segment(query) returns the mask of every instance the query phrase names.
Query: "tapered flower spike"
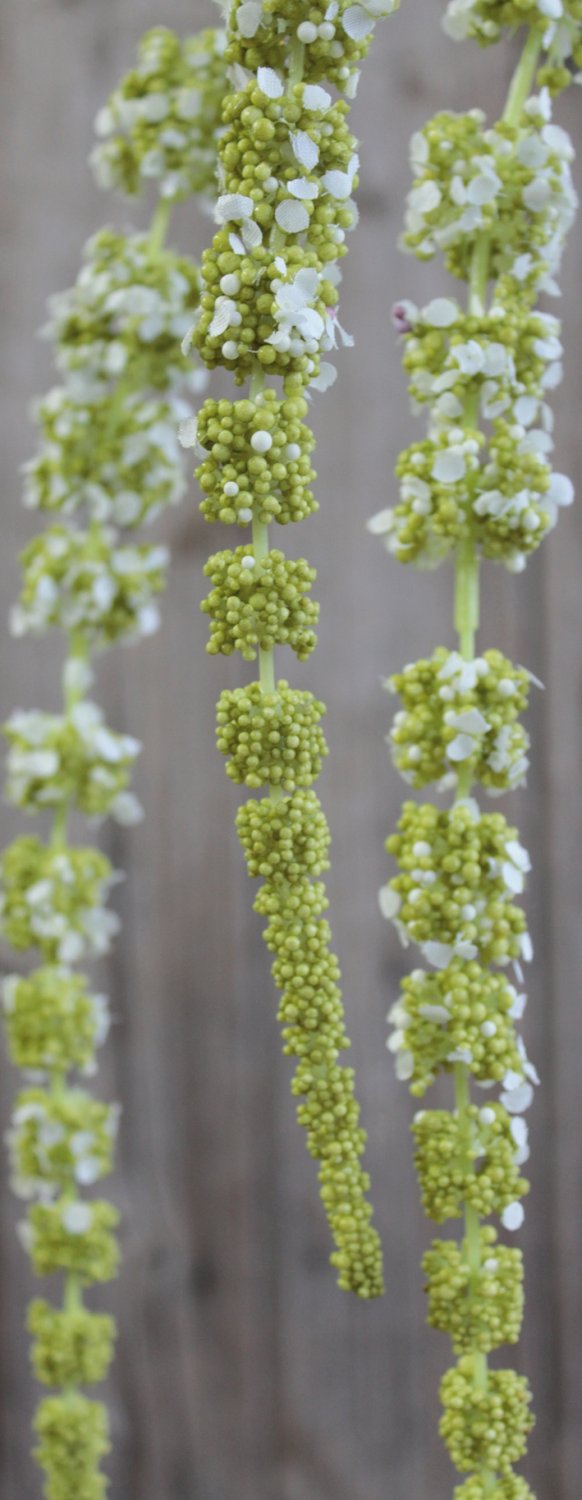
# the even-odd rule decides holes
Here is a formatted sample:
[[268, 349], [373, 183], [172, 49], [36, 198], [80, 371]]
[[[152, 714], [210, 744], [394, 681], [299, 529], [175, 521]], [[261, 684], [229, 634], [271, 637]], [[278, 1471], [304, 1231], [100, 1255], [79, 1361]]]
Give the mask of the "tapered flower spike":
[[86, 1290], [115, 1276], [118, 1267], [117, 1210], [106, 1201], [82, 1196], [112, 1170], [119, 1111], [100, 1102], [69, 1075], [91, 1078], [110, 1023], [107, 998], [91, 992], [89, 978], [78, 967], [107, 952], [120, 924], [105, 902], [118, 877], [101, 851], [73, 844], [68, 835], [69, 814], [76, 810], [95, 823], [108, 816], [129, 825], [142, 815], [129, 781], [140, 746], [133, 737], [108, 729], [99, 706], [86, 697], [93, 680], [91, 656], [119, 640], [130, 642], [155, 631], [168, 558], [166, 548], [133, 540], [133, 530], [181, 499], [186, 485], [177, 426], [192, 420], [191, 400], [206, 376], [180, 348], [200, 298], [198, 267], [165, 246], [173, 202], [195, 191], [208, 196], [214, 183], [221, 102], [226, 89], [224, 32], [209, 32], [184, 42], [160, 28], [143, 39], [137, 63], [100, 115], [94, 163], [100, 183], [137, 196], [154, 181], [158, 201], [149, 233], [123, 233], [106, 227], [88, 243], [76, 286], [51, 300], [45, 336], [53, 342], [60, 383], [37, 407], [40, 449], [25, 470], [25, 505], [46, 515], [51, 524], [23, 551], [23, 591], [11, 617], [15, 635], [61, 629], [68, 644], [61, 712], [20, 710], [7, 721], [7, 799], [28, 815], [51, 811], [54, 831], [46, 844], [30, 832], [16, 839], [0, 858], [0, 931], [17, 953], [36, 953], [41, 966], [4, 980], [3, 995], [9, 1052], [28, 1079], [17, 1099], [8, 1141], [13, 1188], [29, 1205], [20, 1235], [37, 1275], [63, 1277], [62, 1306], [36, 1299], [29, 1311], [34, 1371], [50, 1392], [35, 1416], [36, 1456], [45, 1474], [47, 1500], [103, 1500], [107, 1486], [99, 1464], [109, 1449], [108, 1418], [104, 1406], [82, 1392], [106, 1377], [114, 1350], [114, 1321], [85, 1305]]
[[381, 1250], [367, 1198], [369, 1183], [360, 1161], [365, 1141], [354, 1093], [354, 1072], [339, 1061], [347, 1046], [337, 960], [331, 950], [325, 889], [318, 877], [327, 869], [329, 831], [313, 786], [327, 749], [320, 724], [324, 704], [275, 676], [275, 648], [288, 644], [301, 662], [315, 647], [318, 607], [309, 594], [316, 574], [305, 560], [290, 560], [270, 539], [268, 525], [303, 521], [315, 508], [311, 459], [314, 442], [307, 420], [311, 393], [327, 389], [335, 380], [334, 349], [352, 341], [337, 319], [341, 259], [358, 216], [353, 196], [358, 183], [358, 153], [348, 125], [349, 105], [377, 21], [395, 9], [395, 0], [376, 0], [354, 5], [341, 0], [306, 7], [295, 0], [235, 0], [228, 10], [226, 55], [233, 89], [225, 100], [219, 150], [219, 194], [215, 208], [216, 234], [202, 261], [202, 296], [190, 339], [207, 367], [223, 366], [246, 391], [237, 400], [208, 399], [181, 439], [196, 450], [204, 518], [247, 529], [250, 540], [214, 555], [205, 567], [213, 588], [201, 606], [210, 618], [209, 652], [258, 660], [258, 681], [219, 697], [217, 743], [227, 760], [227, 774], [238, 784], [266, 791], [239, 809], [237, 825], [250, 876], [263, 878], [254, 908], [267, 918], [266, 943], [274, 956], [273, 977], [282, 994], [280, 1012], [285, 1052], [298, 1061], [293, 1085], [311, 1153], [320, 1163], [321, 1194], [335, 1244], [332, 1257], [341, 1287], [368, 1299], [383, 1290]]
[[449, 1333], [458, 1362], [443, 1378], [441, 1435], [464, 1481], [455, 1490], [455, 1500], [534, 1500], [529, 1484], [515, 1473], [533, 1421], [527, 1381], [509, 1369], [490, 1369], [488, 1354], [519, 1339], [523, 1308], [521, 1253], [498, 1242], [496, 1229], [480, 1222], [494, 1214], [509, 1233], [520, 1229], [528, 1184], [520, 1172], [529, 1155], [526, 1115], [539, 1080], [517, 1029], [525, 1008], [522, 964], [533, 956], [520, 899], [530, 865], [517, 833], [499, 812], [482, 811], [471, 793], [476, 784], [492, 797], [521, 785], [527, 774], [529, 739], [520, 721], [534, 679], [493, 649], [476, 656], [481, 559], [489, 559], [520, 572], [574, 496], [570, 479], [552, 470], [552, 412], [547, 400], [561, 379], [560, 321], [536, 307], [540, 293], [556, 294], [561, 254], [578, 205], [571, 178], [573, 148], [565, 131], [552, 121], [552, 103], [582, 62], [582, 7], [578, 0], [540, 0], [532, 5], [495, 0], [450, 0], [443, 24], [453, 39], [471, 37], [486, 46], [520, 26], [523, 46], [502, 119], [490, 128], [479, 108], [462, 115], [442, 111], [413, 137], [410, 149], [414, 182], [408, 200], [403, 247], [426, 262], [442, 252], [447, 269], [469, 288], [466, 304], [456, 295], [437, 296], [420, 308], [405, 299], [393, 308], [415, 410], [427, 410], [427, 436], [399, 455], [399, 500], [368, 523], [399, 562], [433, 567], [450, 555], [454, 558], [457, 649], [437, 648], [431, 657], [407, 666], [385, 684], [400, 700], [389, 737], [394, 764], [411, 787], [457, 790], [451, 809], [406, 801], [397, 831], [386, 842], [399, 867], [380, 892], [381, 913], [395, 923], [403, 944], [417, 944], [424, 964], [403, 980], [401, 995], [390, 1011], [389, 1043], [398, 1074], [420, 1098], [443, 1071], [454, 1077], [454, 1110], [420, 1109], [412, 1128], [423, 1206], [436, 1223], [463, 1218], [462, 1239], [435, 1240], [424, 1258], [431, 1326]]

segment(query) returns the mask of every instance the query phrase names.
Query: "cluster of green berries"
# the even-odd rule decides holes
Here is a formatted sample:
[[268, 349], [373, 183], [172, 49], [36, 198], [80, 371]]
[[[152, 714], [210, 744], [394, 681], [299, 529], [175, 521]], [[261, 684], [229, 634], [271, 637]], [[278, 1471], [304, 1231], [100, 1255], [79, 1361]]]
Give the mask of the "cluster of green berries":
[[26, 464], [24, 502], [29, 508], [71, 516], [84, 508], [90, 518], [126, 527], [153, 521], [167, 506], [181, 501], [185, 486], [176, 427], [176, 404], [156, 399], [144, 400], [142, 395], [126, 393], [117, 412], [108, 393], [90, 399], [67, 388], [55, 387], [35, 408], [43, 442], [36, 457]]
[[456, 1368], [446, 1372], [441, 1383], [441, 1397], [444, 1409], [440, 1430], [453, 1461], [460, 1471], [483, 1468], [504, 1475], [525, 1453], [527, 1436], [534, 1424], [530, 1409], [531, 1396], [527, 1380], [510, 1370], [490, 1371], [486, 1390], [477, 1390], [473, 1377], [473, 1363], [470, 1356], [463, 1356]]
[[3, 980], [2, 996], [10, 1055], [15, 1066], [28, 1072], [61, 1074], [70, 1066], [89, 1074], [95, 1071], [95, 1049], [105, 1040], [109, 1026], [107, 1002], [103, 995], [91, 995], [86, 977], [64, 966], [39, 967], [26, 977], [10, 975]]
[[390, 678], [386, 686], [401, 699], [402, 709], [396, 713], [390, 734], [390, 744], [395, 765], [404, 779], [417, 789], [435, 781], [441, 789], [453, 785], [460, 765], [493, 796], [523, 783], [528, 767], [529, 736], [517, 720], [528, 707], [530, 673], [514, 665], [497, 650], [490, 650], [470, 662], [440, 646], [430, 659], [421, 659]]
[[479, 1268], [472, 1271], [467, 1244], [460, 1245], [453, 1240], [435, 1240], [423, 1260], [429, 1301], [428, 1320], [432, 1327], [449, 1335], [455, 1352], [459, 1355], [473, 1351], [487, 1354], [505, 1343], [514, 1344], [519, 1338], [523, 1314], [523, 1259], [520, 1250], [499, 1244], [495, 1230], [485, 1225], [479, 1232]]
[[224, 31], [211, 29], [183, 41], [166, 28], [158, 27], [148, 32], [141, 41], [136, 67], [124, 78], [96, 119], [96, 131], [102, 142], [93, 151], [92, 161], [99, 186], [117, 189], [128, 196], [135, 196], [154, 180], [163, 199], [178, 200], [194, 194], [212, 197], [215, 184], [217, 144], [220, 132], [222, 104], [227, 87]]
[[[445, 30], [454, 40], [475, 39], [482, 45], [489, 45], [499, 41], [505, 28], [509, 30], [525, 25], [547, 35], [549, 28], [551, 40], [557, 22], [560, 35], [559, 58], [567, 59], [571, 44], [574, 62], [582, 63], [582, 50], [580, 42], [580, 28], [582, 21], [582, 6], [579, 0], [449, 0], [443, 24]], [[572, 78], [568, 71], [567, 80]]]
[[492, 1490], [489, 1482], [489, 1478], [483, 1479], [477, 1475], [473, 1475], [463, 1484], [455, 1488], [454, 1495], [454, 1500], [535, 1500], [533, 1493], [526, 1480], [513, 1473], [506, 1475], [495, 1484]]
[[201, 297], [201, 311], [193, 340], [203, 363], [210, 369], [222, 366], [231, 371], [238, 386], [253, 375], [258, 363], [268, 375], [295, 376], [301, 385], [311, 383], [319, 368], [320, 351], [335, 346], [330, 324], [330, 310], [335, 308], [338, 298], [335, 283], [320, 274], [317, 257], [297, 244], [291, 245], [284, 257], [263, 244], [248, 252], [237, 234], [224, 227], [217, 231], [211, 248], [203, 252], [201, 270], [205, 289]]
[[118, 931], [118, 918], [103, 907], [107, 892], [116, 878], [108, 858], [97, 849], [76, 847], [64, 848], [46, 846], [33, 836], [17, 838], [4, 852], [0, 861], [0, 930], [4, 939], [17, 951], [37, 947], [45, 961], [52, 965], [73, 963], [108, 951], [112, 935]]
[[416, 1145], [416, 1161], [423, 1205], [428, 1216], [440, 1224], [448, 1218], [460, 1217], [467, 1203], [483, 1218], [495, 1213], [501, 1215], [527, 1192], [528, 1184], [519, 1171], [520, 1150], [513, 1133], [511, 1117], [500, 1104], [480, 1108], [471, 1105], [463, 1116], [443, 1110], [418, 1111], [412, 1127]]
[[229, 63], [237, 63], [253, 72], [263, 63], [281, 72], [288, 68], [293, 48], [300, 44], [303, 50], [303, 77], [311, 83], [325, 78], [349, 97], [354, 97], [359, 75], [359, 66], [368, 52], [377, 20], [397, 9], [397, 0], [365, 0], [354, 4], [352, 0], [323, 0], [307, 5], [301, 0], [235, 0], [230, 10], [226, 58]]
[[262, 558], [257, 558], [251, 544], [216, 553], [208, 560], [204, 570], [214, 586], [200, 608], [211, 617], [211, 633], [207, 649], [210, 653], [228, 655], [238, 649], [246, 660], [255, 660], [258, 649], [268, 651], [276, 645], [288, 644], [300, 660], [306, 660], [316, 644], [315, 627], [320, 607], [306, 596], [317, 574], [304, 559], [288, 559], [279, 549], [272, 549]]
[[73, 806], [90, 818], [101, 818], [108, 814], [123, 824], [137, 821], [141, 814], [140, 805], [127, 788], [140, 745], [132, 736], [113, 733], [105, 724], [102, 712], [97, 705], [85, 700], [72, 706], [64, 716], [32, 711], [15, 713], [3, 728], [9, 745], [6, 790], [8, 801], [30, 812], [67, 805]]
[[75, 1391], [58, 1397], [49, 1397], [40, 1404], [35, 1418], [34, 1429], [38, 1443], [33, 1453], [46, 1474], [46, 1500], [67, 1500], [73, 1495], [79, 1500], [106, 1500], [106, 1480], [97, 1470], [97, 1466], [110, 1450], [109, 1431], [106, 1411], [102, 1404], [90, 1401]]
[[330, 948], [331, 932], [321, 912], [326, 903], [324, 887], [308, 878], [326, 867], [328, 831], [314, 794], [296, 792], [286, 803], [251, 803], [239, 813], [239, 831], [251, 873], [265, 871], [265, 883], [254, 906], [269, 917], [264, 939], [274, 955], [273, 978], [281, 993], [279, 1016], [283, 1029], [284, 1054], [296, 1058], [298, 1065], [292, 1088], [299, 1101], [298, 1120], [306, 1128], [309, 1153], [319, 1161], [321, 1195], [336, 1246], [331, 1263], [338, 1269], [338, 1286], [368, 1299], [382, 1292], [382, 1258], [378, 1236], [371, 1224], [372, 1211], [366, 1197], [370, 1182], [360, 1162], [366, 1136], [359, 1124], [359, 1108], [354, 1095], [354, 1071], [341, 1065], [339, 1055], [349, 1044], [345, 1032], [338, 961]]
[[411, 163], [415, 178], [408, 200], [404, 246], [421, 259], [429, 259], [442, 250], [447, 268], [455, 276], [468, 279], [475, 234], [482, 231], [490, 237], [492, 275], [496, 278], [509, 271], [515, 274], [515, 261], [527, 253], [536, 264], [538, 284], [547, 272], [548, 263], [557, 264], [561, 245], [575, 213], [575, 196], [570, 169], [574, 149], [565, 131], [548, 124], [544, 103], [533, 103], [517, 128], [502, 122], [487, 130], [484, 113], [476, 108], [464, 114], [441, 112], [411, 139]]
[[66, 1387], [95, 1384], [105, 1379], [112, 1359], [115, 1336], [114, 1320], [106, 1315], [91, 1313], [81, 1306], [69, 1309], [59, 1310], [38, 1298], [29, 1306], [28, 1327], [34, 1338], [32, 1357], [35, 1374], [42, 1383], [54, 1387]]
[[200, 286], [199, 271], [193, 262], [169, 249], [152, 248], [151, 237], [141, 233], [126, 234], [105, 227], [89, 240], [83, 252], [83, 264], [75, 285], [70, 290], [53, 296], [49, 303], [49, 320], [43, 332], [56, 344], [56, 366], [82, 389], [85, 381], [98, 387], [127, 374], [129, 386], [142, 391], [151, 386], [158, 391], [171, 390], [178, 382], [187, 387], [193, 376], [191, 363], [180, 348], [197, 308]]
[[263, 693], [257, 683], [221, 693], [217, 710], [217, 747], [228, 759], [227, 774], [237, 784], [255, 788], [267, 785], [280, 787], [286, 792], [292, 792], [297, 787], [308, 787], [319, 776], [323, 757], [327, 755], [327, 748], [320, 721], [325, 711], [324, 705], [309, 692], [290, 688], [286, 681], [280, 680], [274, 693]]
[[467, 800], [458, 802], [451, 810], [440, 810], [431, 804], [405, 802], [397, 833], [388, 837], [386, 848], [397, 860], [400, 871], [380, 897], [384, 914], [394, 919], [403, 939], [418, 943], [429, 963], [438, 969], [447, 968], [453, 957], [503, 965], [514, 959], [530, 957], [524, 912], [510, 899], [524, 890], [525, 876], [530, 867], [529, 857], [517, 839], [517, 833], [500, 814], [480, 814], [475, 804]]
[[89, 1186], [111, 1171], [118, 1120], [118, 1109], [95, 1100], [85, 1090], [69, 1089], [50, 1095], [41, 1088], [28, 1088], [17, 1097], [9, 1138], [14, 1190], [22, 1197], [32, 1197], [47, 1189], [51, 1192], [64, 1191], [75, 1186]]
[[29, 1250], [34, 1270], [42, 1277], [64, 1272], [79, 1277], [83, 1283], [105, 1282], [113, 1278], [117, 1272], [119, 1256], [117, 1242], [113, 1233], [119, 1221], [119, 1213], [110, 1203], [98, 1200], [83, 1202], [64, 1195], [53, 1203], [36, 1203], [29, 1209], [27, 1221], [21, 1227], [22, 1239]]
[[164, 546], [136, 545], [117, 546], [115, 532], [94, 522], [87, 531], [72, 531], [61, 525], [54, 525], [28, 543], [22, 554], [23, 585], [20, 600], [12, 611], [12, 630], [15, 635], [44, 633], [52, 625], [68, 631], [82, 631], [93, 646], [102, 648], [120, 639], [130, 640], [151, 634], [157, 628], [159, 616], [153, 598], [165, 588], [168, 551]]
[[311, 430], [303, 420], [309, 407], [302, 395], [280, 400], [270, 388], [254, 401], [246, 399], [234, 402], [206, 400], [198, 418], [197, 439], [204, 455], [195, 475], [205, 497], [200, 507], [206, 521], [248, 525], [254, 518], [265, 525], [274, 520], [281, 525], [304, 519], [318, 509], [310, 487], [316, 476], [309, 459], [316, 443]]
[[260, 877], [272, 887], [292, 885], [325, 872], [329, 868], [328, 854], [330, 839], [329, 827], [318, 798], [313, 791], [295, 790], [287, 799], [275, 801], [268, 797], [260, 800], [250, 799], [239, 809], [237, 816], [237, 830], [245, 856], [249, 875], [254, 878]]
[[409, 1082], [412, 1095], [423, 1096], [441, 1071], [450, 1072], [460, 1060], [468, 1066], [479, 1083], [502, 1082], [508, 1072], [522, 1074], [522, 1060], [516, 1041], [514, 1019], [521, 1011], [521, 997], [504, 976], [484, 969], [476, 962], [456, 962], [450, 967], [434, 973], [416, 969], [402, 980], [401, 996], [388, 1014], [393, 1027], [388, 1046], [395, 1057], [398, 1077]]

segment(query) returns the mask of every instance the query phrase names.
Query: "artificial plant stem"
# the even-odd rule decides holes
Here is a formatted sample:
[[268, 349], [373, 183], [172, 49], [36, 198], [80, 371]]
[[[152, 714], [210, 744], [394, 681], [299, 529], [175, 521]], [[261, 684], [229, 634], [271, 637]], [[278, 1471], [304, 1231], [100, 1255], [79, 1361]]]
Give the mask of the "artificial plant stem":
[[[455, 567], [455, 625], [459, 639], [459, 650], [465, 661], [474, 659], [480, 607], [480, 564], [473, 532], [469, 529], [468, 534], [458, 545]], [[517, 125], [524, 105], [530, 93], [542, 44], [541, 36], [538, 30], [531, 29], [513, 76], [503, 117], [504, 122], [513, 128]], [[468, 313], [478, 317], [483, 316], [486, 310], [490, 265], [490, 235], [485, 232], [477, 237], [472, 256], [469, 278]], [[465, 1202], [464, 1214], [465, 1232], [463, 1251], [473, 1285], [481, 1269], [480, 1221], [476, 1210]], [[469, 1067], [463, 1063], [457, 1063], [454, 1070], [455, 1090], [455, 1104], [461, 1127], [469, 1149], [471, 1137]], [[478, 1390], [486, 1391], [488, 1382], [488, 1362], [486, 1354], [474, 1348], [472, 1355], [474, 1385]], [[471, 770], [460, 767], [457, 780], [457, 801], [469, 795], [472, 783]], [[470, 396], [465, 405], [464, 424], [467, 429], [476, 425], [478, 413], [478, 397]], [[492, 1495], [496, 1486], [496, 1476], [490, 1469], [482, 1469], [479, 1474], [484, 1496]]]
[[162, 250], [168, 233], [174, 205], [171, 198], [159, 198], [152, 219], [149, 232], [149, 248], [151, 253], [155, 254]]

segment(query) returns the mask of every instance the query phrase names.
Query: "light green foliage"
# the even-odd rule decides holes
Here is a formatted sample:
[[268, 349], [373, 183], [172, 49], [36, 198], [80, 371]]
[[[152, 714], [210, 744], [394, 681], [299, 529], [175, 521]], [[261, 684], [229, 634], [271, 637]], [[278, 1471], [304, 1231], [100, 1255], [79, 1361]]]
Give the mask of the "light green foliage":
[[141, 747], [133, 737], [116, 733], [107, 728], [102, 712], [96, 704], [85, 700], [72, 706], [67, 715], [56, 715], [37, 712], [20, 712], [10, 717], [4, 730], [9, 746], [6, 793], [9, 801], [30, 813], [69, 804], [92, 818], [111, 815], [122, 823], [132, 823], [140, 817], [139, 803], [126, 791], [134, 763]]
[[103, 142], [93, 150], [93, 164], [100, 187], [115, 188], [133, 197], [154, 181], [164, 199], [177, 200], [192, 194], [212, 195], [215, 183], [217, 138], [220, 130], [221, 108], [227, 84], [224, 57], [224, 32], [210, 29], [183, 41], [166, 28], [158, 27], [148, 32], [141, 41], [136, 66], [122, 81], [96, 119], [96, 129]]
[[108, 951], [111, 937], [118, 929], [118, 919], [102, 907], [107, 891], [115, 877], [109, 860], [96, 849], [47, 847], [34, 837], [20, 837], [5, 850], [0, 863], [2, 890], [0, 898], [0, 928], [5, 939], [17, 950], [37, 946], [46, 962], [65, 964]]
[[14, 1065], [28, 1071], [54, 1071], [59, 1074], [71, 1068], [78, 1068], [86, 1072], [94, 1071], [94, 1052], [106, 1037], [109, 1024], [107, 1001], [103, 995], [91, 995], [86, 977], [63, 966], [37, 968], [28, 978], [10, 974], [3, 982], [3, 1000], [10, 1053]]
[[438, 1223], [461, 1215], [465, 1204], [469, 1204], [482, 1217], [494, 1212], [500, 1214], [528, 1190], [528, 1183], [520, 1176], [518, 1162], [519, 1151], [512, 1132], [512, 1121], [501, 1105], [482, 1108], [471, 1106], [463, 1118], [443, 1110], [420, 1111], [415, 1117], [412, 1129], [416, 1144], [416, 1164], [421, 1186], [421, 1196], [426, 1213]]
[[115, 1335], [115, 1325], [112, 1317], [92, 1313], [80, 1307], [69, 1310], [57, 1310], [44, 1301], [37, 1299], [29, 1307], [28, 1328], [33, 1337], [32, 1358], [35, 1375], [45, 1385], [60, 1388], [97, 1383], [106, 1378], [113, 1354]]
[[516, 1343], [519, 1337], [523, 1314], [523, 1267], [521, 1251], [498, 1244], [496, 1232], [488, 1226], [480, 1229], [480, 1253], [478, 1270], [472, 1272], [466, 1246], [460, 1246], [453, 1240], [434, 1240], [423, 1261], [429, 1299], [428, 1320], [432, 1327], [449, 1334], [456, 1354], [476, 1350], [485, 1354], [505, 1343]]
[[496, 1472], [507, 1473], [509, 1467], [522, 1457], [526, 1448], [526, 1438], [533, 1425], [533, 1418], [529, 1410], [531, 1397], [527, 1381], [510, 1370], [497, 1370], [490, 1373], [486, 1391], [476, 1390], [473, 1382], [471, 1358], [464, 1356], [456, 1368], [446, 1372], [441, 1383], [441, 1396], [444, 1408], [440, 1429], [454, 1463], [461, 1472], [481, 1466]]
[[512, 896], [523, 891], [529, 860], [517, 837], [517, 832], [501, 814], [481, 814], [471, 801], [460, 801], [450, 810], [441, 811], [431, 804], [405, 802], [397, 833], [388, 838], [386, 847], [398, 862], [400, 872], [389, 884], [388, 890], [392, 903], [391, 911], [403, 936], [419, 944], [425, 957], [438, 968], [445, 968], [454, 957], [504, 964], [529, 953], [524, 912], [513, 903]]
[[307, 787], [318, 777], [327, 749], [320, 723], [325, 708], [311, 693], [291, 688], [283, 679], [272, 694], [262, 693], [258, 684], [222, 692], [217, 711], [217, 746], [228, 758], [227, 773], [234, 782], [251, 787], [270, 785], [282, 787], [286, 792], [292, 792], [295, 787]]
[[401, 698], [402, 710], [395, 715], [390, 740], [394, 762], [403, 777], [416, 789], [435, 781], [443, 786], [454, 785], [456, 772], [461, 765], [493, 795], [511, 789], [524, 780], [528, 765], [529, 737], [517, 719], [528, 707], [530, 675], [522, 667], [515, 667], [498, 651], [492, 650], [468, 663], [459, 654], [438, 647], [429, 661], [421, 659], [390, 678], [387, 687]]
[[255, 557], [253, 546], [248, 545], [215, 553], [204, 567], [214, 587], [200, 608], [211, 617], [211, 634], [207, 649], [212, 654], [230, 655], [237, 649], [246, 660], [255, 660], [258, 649], [268, 651], [276, 645], [288, 644], [300, 660], [305, 660], [316, 645], [315, 627], [320, 607], [306, 596], [317, 574], [304, 559], [288, 559], [279, 549], [272, 549], [262, 558]]
[[36, 1273], [41, 1276], [51, 1275], [59, 1271], [78, 1276], [84, 1283], [105, 1282], [113, 1278], [118, 1270], [119, 1252], [113, 1232], [119, 1221], [119, 1213], [110, 1203], [96, 1200], [85, 1202], [65, 1196], [50, 1204], [38, 1203], [29, 1208], [27, 1221], [22, 1227], [22, 1236]]
[[49, 1093], [40, 1088], [30, 1088], [21, 1093], [16, 1100], [9, 1140], [14, 1189], [20, 1196], [27, 1197], [42, 1194], [45, 1189], [64, 1191], [93, 1184], [111, 1171], [119, 1113], [117, 1107], [104, 1104], [78, 1088]]
[[68, 631], [82, 631], [95, 647], [102, 648], [120, 639], [130, 640], [151, 634], [158, 626], [158, 612], [151, 598], [164, 590], [168, 551], [164, 546], [136, 545], [118, 547], [113, 529], [93, 523], [88, 531], [73, 531], [55, 524], [29, 543], [22, 554], [23, 586], [20, 602], [13, 611], [12, 626], [14, 634], [42, 634], [52, 625]]
[[110, 1450], [108, 1417], [104, 1406], [77, 1394], [68, 1394], [61, 1397], [48, 1397], [40, 1404], [35, 1419], [34, 1428], [38, 1443], [34, 1455], [45, 1472], [47, 1500], [100, 1500], [105, 1500], [107, 1481], [95, 1470], [98, 1463]]
[[254, 401], [240, 400], [235, 402], [207, 400], [200, 411], [197, 438], [204, 457], [195, 474], [206, 497], [200, 508], [206, 520], [228, 524], [248, 525], [253, 516], [264, 524], [274, 520], [281, 524], [304, 519], [317, 509], [310, 485], [316, 476], [309, 459], [316, 442], [310, 428], [301, 420], [308, 411], [307, 400], [300, 394], [280, 401], [273, 390], [267, 390]]

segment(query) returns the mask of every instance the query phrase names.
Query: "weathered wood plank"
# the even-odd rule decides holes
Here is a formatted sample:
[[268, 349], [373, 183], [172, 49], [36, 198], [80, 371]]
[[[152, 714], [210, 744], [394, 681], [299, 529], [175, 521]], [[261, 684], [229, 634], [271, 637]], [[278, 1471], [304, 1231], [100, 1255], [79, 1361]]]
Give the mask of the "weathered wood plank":
[[[129, 874], [120, 896], [125, 935], [106, 976], [119, 1020], [101, 1078], [104, 1091], [125, 1099], [116, 1191], [124, 1215], [125, 1271], [105, 1297], [120, 1319], [119, 1356], [109, 1390], [116, 1431], [111, 1500], [220, 1500], [235, 1492], [248, 1500], [365, 1500], [450, 1495], [454, 1479], [436, 1433], [438, 1378], [448, 1356], [447, 1344], [425, 1330], [419, 1259], [431, 1233], [420, 1213], [408, 1132], [411, 1107], [384, 1057], [385, 1015], [407, 962], [376, 913], [376, 890], [388, 867], [382, 845], [397, 817], [402, 792], [383, 745], [390, 712], [379, 679], [439, 641], [451, 642], [451, 582], [446, 570], [420, 578], [394, 566], [364, 533], [365, 516], [386, 502], [397, 448], [414, 432], [390, 326], [390, 303], [402, 292], [425, 300], [439, 273], [402, 260], [395, 249], [408, 175], [404, 146], [412, 130], [441, 105], [498, 107], [508, 76], [497, 76], [499, 57], [455, 50], [439, 35], [437, 15], [425, 16], [408, 0], [398, 18], [381, 28], [354, 116], [363, 147], [362, 220], [346, 269], [343, 321], [357, 337], [356, 351], [343, 359], [335, 395], [315, 404], [321, 514], [287, 544], [307, 551], [318, 566], [322, 619], [319, 651], [307, 669], [283, 660], [280, 667], [327, 698], [332, 752], [321, 786], [335, 839], [331, 899], [387, 1264], [387, 1298], [369, 1309], [339, 1295], [327, 1266], [327, 1233], [289, 1093], [289, 1066], [281, 1060], [269, 966], [232, 825], [237, 800], [214, 750], [214, 701], [221, 687], [240, 679], [238, 666], [206, 659], [201, 567], [214, 535], [197, 521], [195, 493], [166, 529], [177, 553], [160, 637], [136, 653], [118, 652], [99, 679], [112, 721], [145, 738], [139, 788], [148, 812], [144, 827], [112, 842], [113, 857]], [[537, 1425], [528, 1474], [541, 1500], [577, 1500], [580, 1465], [582, 1207], [578, 1118], [580, 825], [579, 514], [569, 513], [537, 562], [517, 581], [486, 570], [483, 643], [500, 645], [549, 682], [530, 714], [535, 750], [529, 789], [512, 809], [537, 860], [529, 903], [539, 951], [531, 985], [528, 1044], [545, 1078], [533, 1119], [532, 1196], [525, 1232], [530, 1311], [521, 1356], [536, 1389]], [[5, 502], [0, 592], [5, 608], [15, 592], [15, 555], [32, 526], [19, 509], [17, 466], [31, 450], [24, 405], [49, 379], [47, 351], [33, 340], [49, 292], [75, 275], [81, 242], [105, 213], [85, 170], [92, 114], [129, 60], [140, 31], [159, 20], [184, 28], [211, 20], [211, 4], [6, 0], [0, 23], [0, 112], [4, 123], [0, 191], [3, 326], [0, 371]], [[15, 1211], [3, 1174], [0, 1229], [0, 1491], [9, 1500], [39, 1491], [26, 1449], [33, 1394], [21, 1324], [31, 1285], [14, 1233]], [[580, 472], [581, 243], [567, 257], [568, 381], [557, 403], [560, 467]], [[13, 645], [0, 633], [1, 710], [58, 701], [58, 645]], [[182, 244], [202, 244], [207, 229], [183, 213]], [[2, 1065], [2, 1118], [5, 1126], [13, 1081]], [[3, 813], [3, 840], [18, 821]], [[580, 140], [574, 100], [568, 124]]]

